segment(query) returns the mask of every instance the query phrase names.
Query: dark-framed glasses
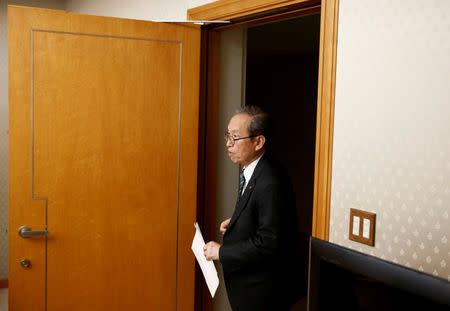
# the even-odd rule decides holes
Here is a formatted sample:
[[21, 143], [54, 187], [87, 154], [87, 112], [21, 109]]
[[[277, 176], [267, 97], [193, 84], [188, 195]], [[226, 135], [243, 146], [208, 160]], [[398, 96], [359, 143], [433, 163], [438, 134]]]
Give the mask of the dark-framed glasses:
[[235, 142], [241, 140], [256, 137], [260, 135], [252, 135], [244, 137], [234, 137], [230, 134], [227, 132], [225, 132], [224, 135], [224, 139], [226, 143], [230, 142], [233, 146], [235, 143]]

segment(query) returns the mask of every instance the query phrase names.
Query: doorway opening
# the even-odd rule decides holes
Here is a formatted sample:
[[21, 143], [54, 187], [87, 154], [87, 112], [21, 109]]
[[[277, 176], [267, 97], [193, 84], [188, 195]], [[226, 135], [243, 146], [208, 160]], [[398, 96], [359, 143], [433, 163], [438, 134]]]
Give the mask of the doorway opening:
[[298, 228], [304, 242], [304, 252], [308, 250], [307, 241], [312, 232], [312, 217], [314, 186], [317, 100], [320, 32], [320, 14], [314, 14], [293, 19], [261, 26], [249, 28], [247, 34], [247, 58], [245, 92], [245, 103], [258, 105], [265, 109], [272, 117], [274, 130], [270, 153], [280, 160], [288, 170], [292, 181], [296, 197], [297, 215]]
[[[320, 13], [314, 13], [284, 20], [263, 24], [219, 31], [210, 37], [211, 41], [218, 40], [218, 59], [208, 59], [208, 72], [215, 71], [217, 83], [216, 87], [207, 87], [208, 104], [212, 98], [218, 104], [206, 107], [206, 136], [211, 135], [216, 139], [205, 139], [215, 144], [215, 148], [207, 147], [205, 179], [205, 231], [208, 238], [221, 242], [221, 236], [218, 229], [221, 221], [232, 216], [238, 186], [239, 168], [228, 160], [223, 139], [223, 133], [230, 117], [237, 108], [246, 104], [260, 106], [271, 115], [274, 128], [273, 139], [268, 151], [286, 167], [291, 177], [296, 197], [298, 233], [301, 242], [297, 247], [302, 256], [297, 268], [303, 272], [303, 280], [306, 290], [307, 276], [308, 240], [312, 233], [316, 134], [318, 80], [320, 37]], [[224, 286], [220, 286], [210, 310], [230, 310]], [[297, 304], [295, 310], [306, 310], [306, 298]], [[208, 171], [208, 163], [213, 163], [214, 173]], [[208, 73], [208, 83], [213, 80]], [[209, 51], [208, 55], [215, 55]]]

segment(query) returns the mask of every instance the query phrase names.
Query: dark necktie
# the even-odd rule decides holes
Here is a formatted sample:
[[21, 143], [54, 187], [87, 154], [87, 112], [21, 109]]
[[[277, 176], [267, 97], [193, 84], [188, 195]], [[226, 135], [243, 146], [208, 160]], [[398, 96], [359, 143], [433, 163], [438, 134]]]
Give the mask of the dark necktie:
[[239, 202], [239, 200], [242, 195], [245, 183], [245, 177], [243, 171], [242, 171], [239, 177], [239, 187], [238, 200]]

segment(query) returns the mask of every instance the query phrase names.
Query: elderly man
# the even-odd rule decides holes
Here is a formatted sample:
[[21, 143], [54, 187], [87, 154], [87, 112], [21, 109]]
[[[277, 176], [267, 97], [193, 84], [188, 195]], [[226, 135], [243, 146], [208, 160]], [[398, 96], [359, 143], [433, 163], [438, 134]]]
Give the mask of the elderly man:
[[225, 137], [228, 155], [232, 162], [241, 165], [241, 170], [238, 197], [234, 213], [231, 218], [223, 221], [220, 227], [223, 237], [223, 246], [212, 240], [205, 245], [204, 254], [208, 260], [221, 260], [228, 297], [233, 310], [288, 310], [290, 305], [294, 302], [296, 289], [295, 271], [296, 227], [296, 213], [292, 188], [289, 177], [279, 164], [267, 156], [265, 147], [269, 138], [269, 116], [259, 108], [254, 106], [247, 106], [240, 110], [230, 119]]

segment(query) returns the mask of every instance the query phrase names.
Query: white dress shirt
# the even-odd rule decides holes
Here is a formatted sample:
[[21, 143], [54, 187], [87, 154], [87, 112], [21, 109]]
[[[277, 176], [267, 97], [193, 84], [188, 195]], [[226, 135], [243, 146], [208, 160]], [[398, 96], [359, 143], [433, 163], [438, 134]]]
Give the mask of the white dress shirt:
[[245, 182], [244, 187], [242, 193], [244, 193], [249, 181], [250, 180], [257, 165], [259, 161], [263, 155], [262, 155], [252, 162], [247, 166], [243, 168], [243, 173], [245, 178]]

